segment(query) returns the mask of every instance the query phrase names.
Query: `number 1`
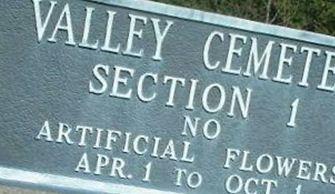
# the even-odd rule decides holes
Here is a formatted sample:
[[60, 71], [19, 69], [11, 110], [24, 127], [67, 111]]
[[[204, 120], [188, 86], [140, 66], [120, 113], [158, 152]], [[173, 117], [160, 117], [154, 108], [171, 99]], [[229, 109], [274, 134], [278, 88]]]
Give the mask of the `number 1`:
[[299, 99], [296, 99], [291, 105], [291, 113], [289, 122], [287, 124], [288, 127], [290, 127], [294, 128], [296, 125], [296, 119], [297, 111], [299, 103]]
[[144, 167], [146, 171], [145, 176], [145, 178], [141, 180], [144, 182], [150, 182], [150, 176], [152, 164], [151, 162], [149, 163]]
[[302, 186], [300, 184], [296, 189], [296, 194], [301, 194], [301, 190]]

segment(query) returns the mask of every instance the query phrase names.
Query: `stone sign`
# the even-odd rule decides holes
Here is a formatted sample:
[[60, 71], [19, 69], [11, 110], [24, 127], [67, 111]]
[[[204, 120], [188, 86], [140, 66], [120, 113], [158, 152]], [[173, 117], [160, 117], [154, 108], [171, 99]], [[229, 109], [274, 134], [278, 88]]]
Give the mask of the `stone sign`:
[[140, 0], [30, 0], [14, 1], [6, 0], [0, 4], [0, 123], [0, 182], [4, 184], [69, 193], [78, 192], [133, 194], [298, 194], [333, 193], [335, 189], [335, 37], [253, 22], [236, 18]]

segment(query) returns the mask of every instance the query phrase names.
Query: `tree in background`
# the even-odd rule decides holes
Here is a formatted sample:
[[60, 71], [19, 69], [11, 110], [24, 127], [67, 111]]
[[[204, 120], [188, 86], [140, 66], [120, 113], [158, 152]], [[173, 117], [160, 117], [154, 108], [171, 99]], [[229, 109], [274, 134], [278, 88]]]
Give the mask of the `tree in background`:
[[247, 19], [257, 21], [305, 30], [328, 34], [335, 36], [335, 0], [153, 0], [155, 1], [187, 7], [191, 8], [204, 10]]

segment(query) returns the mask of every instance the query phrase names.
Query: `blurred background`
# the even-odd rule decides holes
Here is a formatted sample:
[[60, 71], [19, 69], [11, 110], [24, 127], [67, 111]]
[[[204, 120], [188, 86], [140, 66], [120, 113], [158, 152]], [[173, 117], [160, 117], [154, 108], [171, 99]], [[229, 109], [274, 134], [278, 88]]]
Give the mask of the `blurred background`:
[[272, 24], [310, 31], [331, 35], [335, 37], [335, 0], [154, 0], [154, 1], [197, 9], [203, 10], [246, 19]]

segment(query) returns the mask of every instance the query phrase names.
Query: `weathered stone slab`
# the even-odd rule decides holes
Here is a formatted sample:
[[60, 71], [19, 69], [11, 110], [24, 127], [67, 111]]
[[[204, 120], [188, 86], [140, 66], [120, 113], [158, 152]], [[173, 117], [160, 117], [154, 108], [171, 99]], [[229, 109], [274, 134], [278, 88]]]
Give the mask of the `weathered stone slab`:
[[301, 194], [332, 193], [335, 188], [334, 100], [335, 82], [335, 37], [301, 31], [146, 1], [76, 0], [35, 0], [7, 1], [0, 4], [1, 17], [0, 22], [0, 149], [0, 182], [4, 184], [50, 189], [55, 192], [65, 193], [82, 192], [87, 193], [151, 194], [172, 194], [183, 193], [198, 194], [247, 193]]

